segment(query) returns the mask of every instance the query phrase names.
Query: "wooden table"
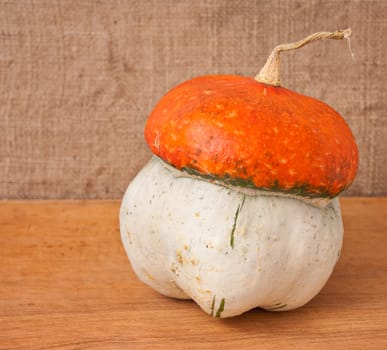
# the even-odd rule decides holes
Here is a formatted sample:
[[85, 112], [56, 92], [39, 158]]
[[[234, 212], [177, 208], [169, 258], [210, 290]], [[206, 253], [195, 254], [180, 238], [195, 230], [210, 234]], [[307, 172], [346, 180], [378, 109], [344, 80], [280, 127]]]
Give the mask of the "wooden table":
[[0, 349], [241, 349], [387, 349], [387, 198], [342, 198], [345, 233], [344, 247], [341, 259], [333, 275], [321, 293], [305, 307], [291, 312], [275, 313], [256, 309], [236, 318], [219, 320], [209, 317], [191, 301], [180, 301], [163, 297], [144, 285], [135, 277], [121, 245], [118, 227], [119, 201], [70, 201], [0, 202]]

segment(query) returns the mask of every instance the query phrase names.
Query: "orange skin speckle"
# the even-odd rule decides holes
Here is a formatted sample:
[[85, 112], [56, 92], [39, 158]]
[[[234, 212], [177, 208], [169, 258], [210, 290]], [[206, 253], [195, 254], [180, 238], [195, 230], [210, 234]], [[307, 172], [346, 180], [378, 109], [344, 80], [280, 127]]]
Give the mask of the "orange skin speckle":
[[151, 113], [145, 128], [145, 138], [152, 152], [178, 169], [189, 167], [204, 175], [250, 181], [256, 188], [288, 192], [296, 188], [303, 188], [306, 192], [300, 194], [327, 197], [334, 197], [351, 184], [356, 175], [358, 164], [358, 150], [353, 136], [347, 124], [339, 114], [323, 102], [297, 93], [281, 87], [276, 87], [257, 82], [252, 78], [228, 75], [212, 75], [193, 79], [179, 85], [166, 94]]

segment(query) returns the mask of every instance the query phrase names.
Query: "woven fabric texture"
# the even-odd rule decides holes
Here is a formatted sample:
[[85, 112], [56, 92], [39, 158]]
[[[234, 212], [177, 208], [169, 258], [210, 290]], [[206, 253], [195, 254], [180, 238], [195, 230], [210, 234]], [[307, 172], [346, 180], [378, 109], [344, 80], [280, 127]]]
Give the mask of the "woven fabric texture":
[[198, 75], [224, 73], [255, 76], [274, 46], [300, 39], [316, 31], [352, 27], [351, 46], [355, 56], [353, 61], [346, 41], [322, 41], [282, 55], [282, 78], [283, 86], [325, 101], [344, 116], [358, 141], [360, 153], [360, 166], [357, 179], [345, 195], [387, 195], [387, 78], [387, 1], [299, 1], [171, 0], [159, 1], [1, 0], [0, 5], [0, 199], [39, 198], [120, 198], [129, 182], [151, 156], [143, 138], [143, 130], [146, 119], [156, 102], [174, 85]]

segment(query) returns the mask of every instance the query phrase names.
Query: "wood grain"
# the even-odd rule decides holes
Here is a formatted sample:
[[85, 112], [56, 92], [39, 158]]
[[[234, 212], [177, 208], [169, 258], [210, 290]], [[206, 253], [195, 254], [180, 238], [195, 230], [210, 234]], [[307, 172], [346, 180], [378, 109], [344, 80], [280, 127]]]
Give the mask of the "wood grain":
[[344, 0], [274, 0], [270, 1], [188, 0], [128, 0], [68, 0], [64, 1], [30, 0], [0, 0], [0, 198], [17, 199], [27, 198], [82, 199], [120, 198], [129, 182], [151, 156], [143, 138], [145, 120], [160, 97], [177, 84], [195, 76], [222, 73], [255, 76], [275, 45], [298, 40], [314, 32], [352, 27], [351, 46], [357, 60], [353, 62], [346, 42], [335, 41], [319, 42], [283, 55], [281, 72], [283, 86], [325, 101], [345, 117], [359, 144], [360, 156], [359, 175], [347, 195], [387, 195], [387, 169], [385, 165], [387, 150], [387, 108], [385, 94], [387, 90], [387, 46], [384, 41], [387, 30], [387, 0], [352, 1]]
[[387, 349], [387, 198], [343, 198], [342, 203], [345, 231], [345, 241], [341, 259], [332, 277], [321, 293], [305, 307], [291, 312], [273, 313], [256, 309], [236, 318], [220, 320], [213, 319], [204, 313], [191, 301], [180, 301], [161, 296], [140, 282], [135, 276], [125, 255], [119, 238], [117, 201], [78, 201], [0, 202], [0, 349], [58, 349], [62, 350], [91, 349], [267, 349]]

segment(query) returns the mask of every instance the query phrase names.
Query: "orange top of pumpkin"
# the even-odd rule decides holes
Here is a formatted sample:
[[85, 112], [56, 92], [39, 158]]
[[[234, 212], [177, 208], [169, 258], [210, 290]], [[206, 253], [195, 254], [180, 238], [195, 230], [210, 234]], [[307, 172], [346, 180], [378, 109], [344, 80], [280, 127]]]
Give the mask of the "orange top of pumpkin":
[[309, 197], [334, 197], [351, 184], [355, 177], [358, 165], [358, 150], [353, 136], [347, 124], [339, 114], [323, 102], [283, 88], [260, 83], [252, 78], [228, 75], [211, 75], [193, 79], [179, 85], [166, 94], [151, 113], [145, 128], [145, 138], [152, 152], [176, 168], [205, 178], [219, 180], [229, 184], [299, 195]]

